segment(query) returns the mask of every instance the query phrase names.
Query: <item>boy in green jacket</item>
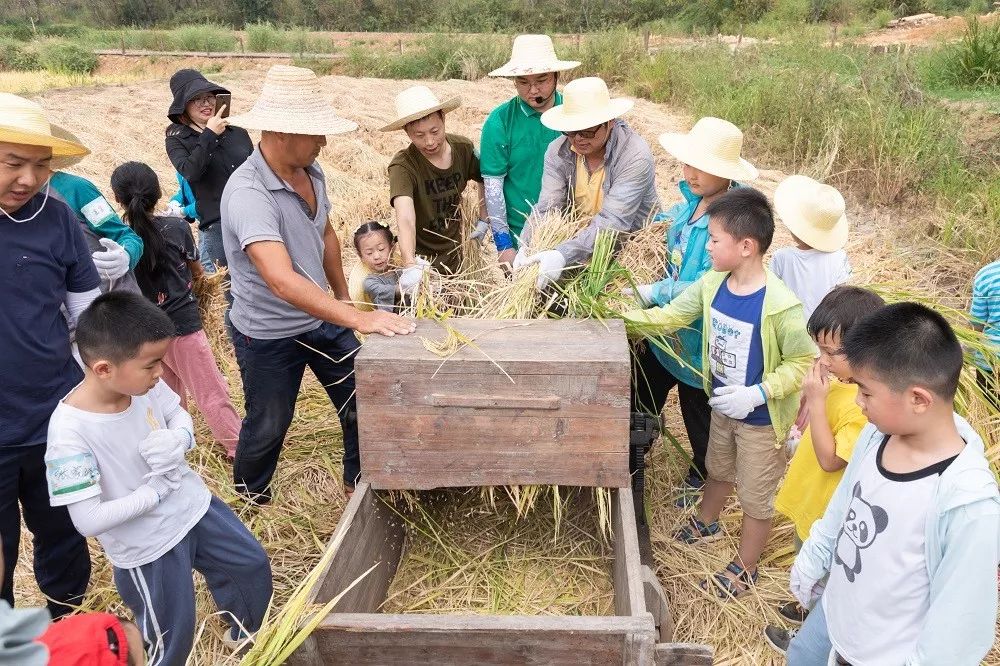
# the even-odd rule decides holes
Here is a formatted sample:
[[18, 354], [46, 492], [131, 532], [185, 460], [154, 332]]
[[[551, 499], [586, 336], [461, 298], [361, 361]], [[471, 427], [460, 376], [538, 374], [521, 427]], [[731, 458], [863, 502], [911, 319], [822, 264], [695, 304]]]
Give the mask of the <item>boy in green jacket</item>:
[[703, 590], [712, 587], [720, 598], [741, 597], [758, 578], [757, 565], [771, 531], [776, 489], [786, 467], [784, 442], [797, 414], [801, 384], [816, 355], [816, 348], [806, 329], [801, 303], [781, 280], [764, 267], [763, 257], [771, 242], [774, 229], [773, 211], [765, 196], [752, 188], [733, 189], [709, 205], [709, 251], [713, 268], [665, 307], [629, 312], [624, 317], [633, 328], [654, 337], [680, 329], [701, 317], [706, 324], [703, 339], [703, 373], [712, 413], [706, 465], [709, 476], [697, 516], [675, 536], [689, 545], [722, 537], [718, 517], [734, 486], [744, 514], [737, 557], [722, 571], [702, 583]]

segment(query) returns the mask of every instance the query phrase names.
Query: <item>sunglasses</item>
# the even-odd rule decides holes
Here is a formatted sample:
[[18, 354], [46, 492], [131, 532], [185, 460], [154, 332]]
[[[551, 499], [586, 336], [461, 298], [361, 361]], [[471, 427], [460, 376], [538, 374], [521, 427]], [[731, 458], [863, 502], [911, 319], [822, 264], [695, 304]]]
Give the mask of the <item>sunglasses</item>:
[[586, 139], [593, 139], [605, 125], [602, 124], [585, 130], [573, 131], [563, 131], [562, 134], [571, 139], [577, 136]]
[[214, 105], [216, 101], [216, 96], [212, 94], [206, 95], [200, 95], [195, 97], [191, 99], [191, 103], [201, 105], [209, 103]]

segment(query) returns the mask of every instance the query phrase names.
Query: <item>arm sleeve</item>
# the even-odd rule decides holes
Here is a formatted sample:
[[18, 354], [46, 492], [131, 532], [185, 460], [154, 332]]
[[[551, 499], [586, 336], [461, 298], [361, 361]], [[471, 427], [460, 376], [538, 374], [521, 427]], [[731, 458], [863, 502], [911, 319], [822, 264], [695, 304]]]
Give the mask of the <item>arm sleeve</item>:
[[513, 247], [507, 219], [506, 203], [503, 190], [504, 176], [484, 176], [485, 201], [493, 238], [498, 252], [502, 252]]
[[79, 533], [86, 537], [93, 537], [104, 533], [144, 513], [157, 505], [159, 501], [156, 491], [146, 483], [128, 495], [114, 500], [102, 501], [99, 496], [91, 497], [68, 505], [67, 508], [73, 523]]
[[806, 328], [801, 303], [777, 315], [780, 319], [775, 324], [781, 358], [780, 364], [771, 372], [766, 374], [763, 381], [770, 396], [775, 399], [780, 399], [800, 391], [803, 379], [810, 368], [817, 354], [817, 349]]
[[111, 239], [123, 247], [129, 256], [129, 267], [133, 270], [143, 253], [143, 243], [140, 237], [127, 225], [121, 219], [107, 200], [92, 182], [82, 177], [73, 177], [72, 187], [60, 191], [67, 202], [87, 223], [97, 236]]
[[171, 162], [175, 169], [189, 182], [196, 182], [200, 180], [208, 169], [213, 155], [219, 144], [220, 136], [214, 134], [211, 130], [205, 129], [198, 137], [193, 149], [189, 150], [184, 144], [179, 137], [167, 136], [165, 142], [166, 151]]
[[704, 280], [698, 280], [669, 304], [663, 307], [640, 310], [635, 310], [625, 313], [622, 317], [630, 328], [648, 337], [656, 337], [677, 330], [690, 324], [703, 315]]
[[569, 185], [560, 173], [560, 165], [561, 159], [558, 152], [560, 138], [550, 143], [545, 154], [541, 188], [538, 201], [534, 206], [522, 230], [520, 245], [525, 246], [530, 243], [533, 224], [551, 210], [562, 208], [567, 202], [567, 193]]
[[999, 553], [1000, 525], [996, 498], [991, 498], [969, 506], [954, 509], [946, 514], [947, 525], [942, 558], [930, 580], [930, 603], [914, 651], [904, 663], [908, 666], [939, 664], [979, 664], [989, 651], [995, 639], [997, 608], [996, 578]]
[[396, 302], [397, 287], [398, 283], [394, 280], [393, 281], [382, 279], [382, 276], [369, 276], [364, 281], [364, 288], [372, 302], [378, 309], [390, 311], [394, 309]]
[[642, 205], [643, 199], [653, 186], [655, 170], [652, 155], [646, 150], [623, 168], [620, 173], [615, 174], [614, 182], [605, 195], [600, 212], [594, 216], [589, 225], [573, 238], [561, 244], [557, 248], [566, 259], [567, 265], [575, 265], [584, 263], [590, 258], [597, 235], [603, 229], [610, 229], [620, 232], [628, 233], [639, 229], [646, 221]]
[[101, 293], [99, 288], [95, 288], [84, 292], [67, 292], [64, 301], [68, 326], [71, 331], [75, 330], [76, 324], [80, 315]]
[[409, 170], [400, 164], [389, 164], [388, 171], [390, 190], [390, 206], [396, 197], [403, 196], [414, 198], [416, 189], [414, 180]]
[[150, 399], [157, 403], [164, 416], [166, 429], [186, 429], [191, 436], [191, 443], [189, 450], [194, 446], [194, 426], [192, 417], [181, 405], [179, 396], [161, 379], [150, 393]]

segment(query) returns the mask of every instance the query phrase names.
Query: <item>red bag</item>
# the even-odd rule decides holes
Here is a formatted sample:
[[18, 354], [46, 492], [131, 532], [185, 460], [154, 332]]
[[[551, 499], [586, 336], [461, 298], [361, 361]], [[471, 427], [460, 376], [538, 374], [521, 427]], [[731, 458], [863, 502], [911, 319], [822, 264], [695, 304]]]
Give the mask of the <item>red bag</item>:
[[87, 613], [67, 617], [51, 624], [44, 634], [36, 639], [47, 646], [50, 654], [49, 666], [128, 666], [128, 645], [124, 629], [118, 617], [107, 613]]

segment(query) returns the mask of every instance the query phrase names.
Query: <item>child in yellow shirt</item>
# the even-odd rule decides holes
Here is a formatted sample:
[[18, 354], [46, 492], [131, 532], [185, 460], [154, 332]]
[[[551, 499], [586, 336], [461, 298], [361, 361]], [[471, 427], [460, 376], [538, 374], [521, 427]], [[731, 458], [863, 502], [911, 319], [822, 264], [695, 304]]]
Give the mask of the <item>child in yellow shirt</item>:
[[[796, 553], [807, 538], [813, 523], [821, 518], [842, 476], [860, 432], [867, 422], [856, 402], [857, 388], [850, 380], [850, 369], [840, 344], [851, 328], [866, 315], [882, 307], [885, 302], [878, 295], [859, 287], [839, 286], [826, 295], [809, 318], [807, 328], [820, 350], [820, 355], [803, 381], [803, 406], [798, 421], [807, 423], [796, 448], [784, 481], [775, 499], [775, 508], [793, 522]], [[766, 640], [778, 651], [784, 653], [795, 632], [770, 624], [765, 630]], [[779, 607], [779, 613], [792, 624], [801, 624], [808, 613], [793, 601]]]

